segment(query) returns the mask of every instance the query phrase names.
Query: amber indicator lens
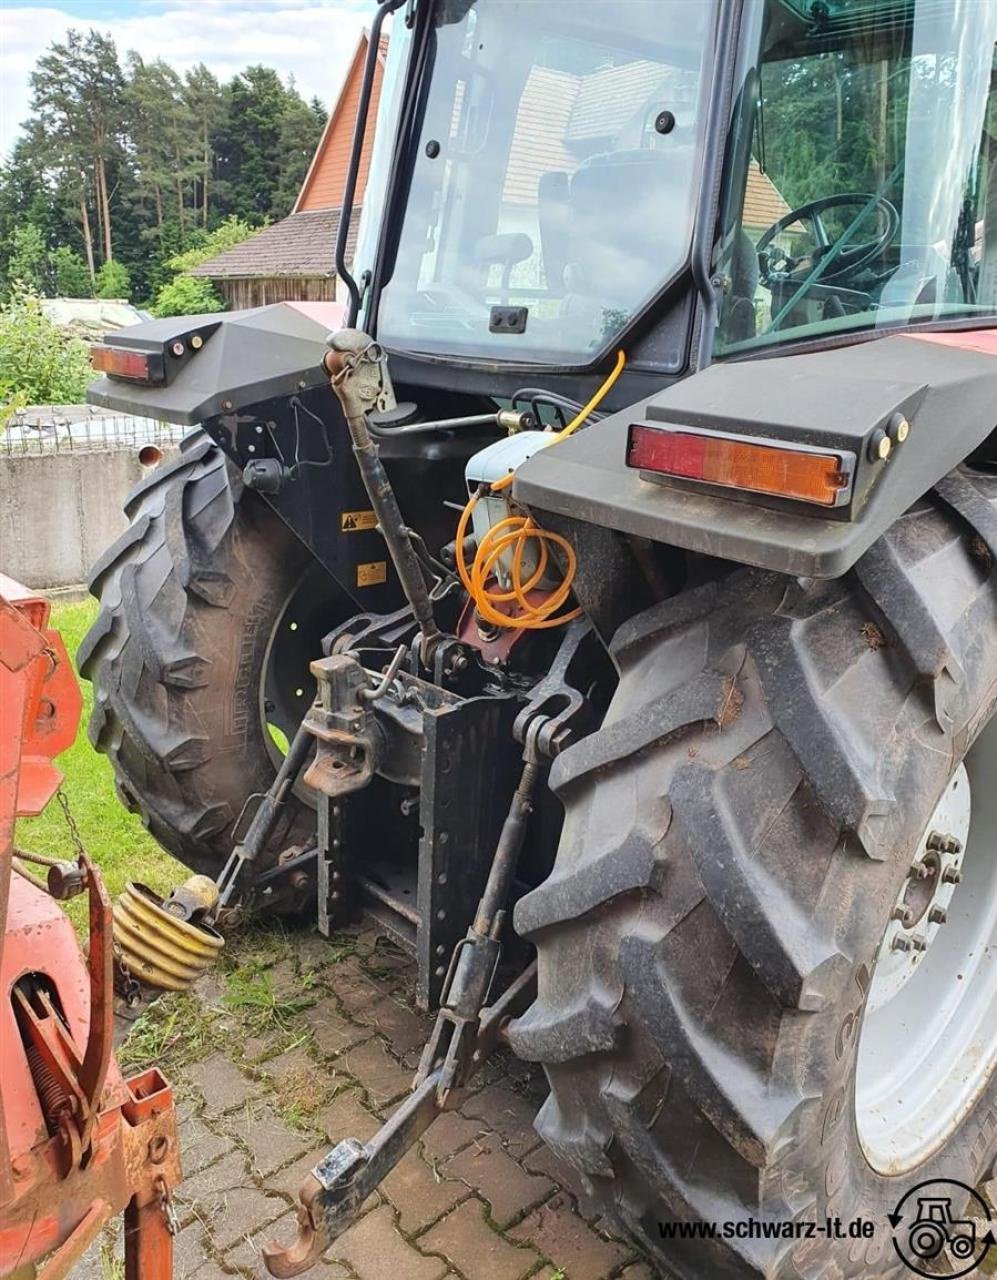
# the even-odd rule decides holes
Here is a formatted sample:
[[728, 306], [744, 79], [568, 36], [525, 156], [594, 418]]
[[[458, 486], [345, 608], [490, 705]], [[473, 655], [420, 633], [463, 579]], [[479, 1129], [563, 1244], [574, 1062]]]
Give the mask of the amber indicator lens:
[[153, 353], [141, 352], [100, 343], [91, 347], [90, 355], [93, 368], [110, 376], [153, 383], [162, 380], [162, 356], [156, 357]]
[[635, 469], [752, 492], [775, 495], [830, 507], [836, 506], [852, 481], [841, 454], [799, 450], [773, 443], [756, 443], [697, 432], [687, 432], [631, 424], [629, 431], [627, 465]]

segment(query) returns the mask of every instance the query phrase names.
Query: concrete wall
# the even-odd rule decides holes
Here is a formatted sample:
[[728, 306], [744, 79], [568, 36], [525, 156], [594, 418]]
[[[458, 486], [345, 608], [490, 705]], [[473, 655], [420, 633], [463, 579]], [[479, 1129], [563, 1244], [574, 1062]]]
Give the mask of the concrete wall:
[[[124, 448], [116, 450], [57, 452], [34, 454], [0, 454], [0, 571], [32, 588], [70, 587], [85, 582], [93, 562], [128, 525], [121, 508], [129, 491], [148, 471], [138, 460], [138, 448]], [[167, 457], [176, 450], [165, 449]]]

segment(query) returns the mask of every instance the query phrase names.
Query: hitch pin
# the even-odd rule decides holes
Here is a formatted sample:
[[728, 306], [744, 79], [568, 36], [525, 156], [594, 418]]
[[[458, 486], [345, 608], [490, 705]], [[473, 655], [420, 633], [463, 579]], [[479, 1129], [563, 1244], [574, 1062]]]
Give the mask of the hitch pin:
[[368, 702], [373, 702], [382, 697], [388, 690], [396, 677], [407, 652], [407, 647], [404, 643], [399, 645], [389, 665], [376, 687], [362, 689], [358, 695], [359, 699]]

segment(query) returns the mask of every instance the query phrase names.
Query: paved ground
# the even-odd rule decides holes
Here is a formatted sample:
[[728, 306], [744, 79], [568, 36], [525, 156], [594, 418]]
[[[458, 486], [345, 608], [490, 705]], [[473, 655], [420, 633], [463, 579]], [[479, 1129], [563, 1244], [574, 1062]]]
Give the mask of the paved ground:
[[[293, 1237], [296, 1188], [319, 1156], [343, 1137], [368, 1138], [407, 1090], [429, 1024], [406, 1002], [413, 982], [410, 965], [384, 938], [358, 929], [330, 943], [311, 934], [285, 938], [260, 935], [239, 943], [222, 971], [187, 996], [165, 998], [134, 1026], [122, 1052], [129, 1068], [158, 1058], [178, 1086], [185, 1181], [176, 1198], [182, 1228], [176, 1240], [176, 1280], [265, 1276], [259, 1253], [262, 1240]], [[362, 1219], [342, 1236], [313, 1275], [322, 1280], [527, 1280], [649, 1280], [654, 1273], [579, 1200], [570, 1175], [540, 1142], [531, 1125], [543, 1087], [524, 1065], [506, 1058], [494, 1060], [456, 1111], [439, 1118], [367, 1204]], [[116, 1228], [78, 1265], [73, 1280], [114, 1280], [120, 1273], [121, 1239]]]

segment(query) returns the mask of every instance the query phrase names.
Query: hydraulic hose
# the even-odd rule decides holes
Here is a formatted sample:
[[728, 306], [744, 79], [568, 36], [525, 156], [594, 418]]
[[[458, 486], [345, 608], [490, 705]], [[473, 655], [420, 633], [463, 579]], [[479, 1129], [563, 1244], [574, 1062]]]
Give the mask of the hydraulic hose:
[[[456, 564], [462, 583], [482, 619], [497, 627], [536, 630], [558, 627], [581, 615], [580, 607], [559, 614], [570, 595], [577, 567], [577, 556], [569, 541], [561, 535], [541, 528], [528, 516], [509, 516], [492, 525], [479, 543], [471, 566], [466, 565], [464, 543], [474, 508], [486, 492], [501, 492], [512, 484], [514, 472], [487, 486], [480, 487], [463, 509], [458, 524], [455, 547]], [[619, 379], [626, 364], [626, 354], [620, 350], [612, 371], [589, 400], [560, 432], [549, 434], [546, 444], [553, 445], [570, 436], [585, 422]], [[551, 548], [559, 548], [564, 560], [560, 585], [540, 601], [531, 602], [528, 595], [543, 581], [551, 556]], [[501, 590], [490, 584], [496, 565], [511, 552], [510, 589]], [[537, 551], [536, 567], [524, 581], [524, 560], [531, 542]], [[517, 612], [503, 612], [500, 605], [514, 605]]]

